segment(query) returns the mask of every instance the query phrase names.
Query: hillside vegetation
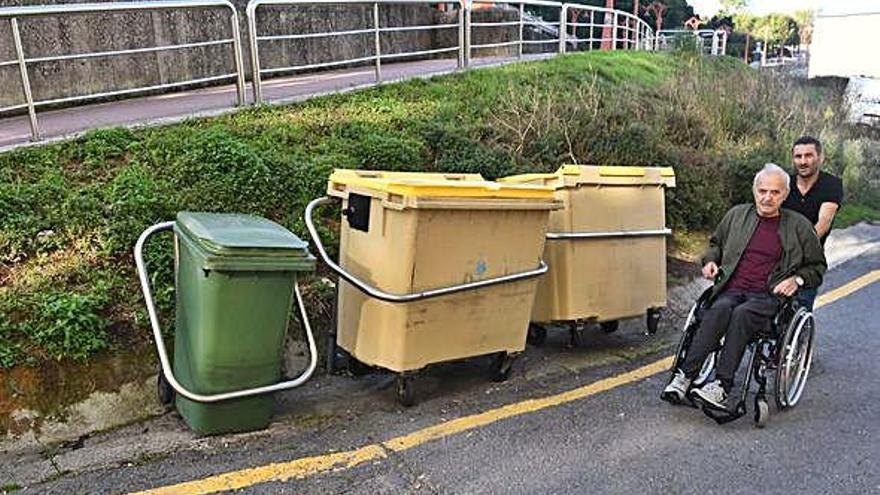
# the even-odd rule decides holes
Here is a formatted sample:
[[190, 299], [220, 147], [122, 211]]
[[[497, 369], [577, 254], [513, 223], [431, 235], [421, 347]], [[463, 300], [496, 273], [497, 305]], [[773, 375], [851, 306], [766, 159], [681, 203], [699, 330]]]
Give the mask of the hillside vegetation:
[[[864, 178], [874, 172], [865, 165], [879, 156], [875, 142], [856, 138], [840, 125], [837, 99], [825, 90], [757, 72], [732, 59], [700, 59], [686, 54], [615, 53], [573, 54], [542, 62], [519, 64], [385, 86], [347, 94], [319, 98], [291, 106], [251, 109], [232, 115], [134, 131], [123, 129], [96, 131], [74, 141], [0, 153], [0, 368], [49, 359], [84, 359], [109, 347], [143, 344], [147, 322], [130, 252], [137, 237], [150, 224], [174, 218], [178, 210], [245, 212], [267, 216], [305, 236], [301, 215], [307, 201], [323, 194], [328, 174], [335, 167], [399, 170], [478, 172], [489, 178], [524, 172], [555, 170], [562, 163], [673, 166], [679, 183], [669, 194], [668, 217], [672, 228], [695, 231], [712, 226], [731, 203], [748, 199], [751, 176], [767, 160], [787, 165], [790, 141], [805, 131], [819, 136], [826, 142], [828, 168], [845, 176], [850, 200], [860, 202], [850, 221], [877, 215], [878, 199]], [[148, 252], [163, 313], [169, 314], [173, 304], [170, 245], [157, 240]], [[326, 313], [331, 291], [316, 279], [307, 288], [313, 306]]]

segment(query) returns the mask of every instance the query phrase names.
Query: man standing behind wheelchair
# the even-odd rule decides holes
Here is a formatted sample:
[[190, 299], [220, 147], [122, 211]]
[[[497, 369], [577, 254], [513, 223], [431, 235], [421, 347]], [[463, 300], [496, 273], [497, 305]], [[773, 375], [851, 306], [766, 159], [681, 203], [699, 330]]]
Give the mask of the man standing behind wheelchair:
[[[843, 201], [843, 185], [839, 178], [820, 170], [823, 160], [822, 147], [820, 141], [811, 136], [803, 135], [792, 144], [792, 161], [793, 167], [791, 192], [783, 203], [783, 207], [797, 212], [805, 216], [813, 225], [823, 247], [832, 227], [835, 215]], [[800, 289], [798, 299], [803, 306], [812, 311], [818, 287]]]
[[[767, 164], [755, 176], [753, 184], [754, 203], [737, 205], [726, 213], [710, 239], [708, 249], [702, 259], [704, 277], [715, 281], [710, 301], [686, 357], [661, 395], [664, 400], [674, 403], [683, 403], [687, 396], [715, 408], [726, 408], [725, 402], [734, 384], [734, 377], [744, 353], [756, 330], [766, 326], [779, 308], [782, 299], [792, 297], [801, 288], [816, 288], [821, 284], [826, 267], [824, 253], [813, 227], [804, 216], [780, 207], [790, 191], [790, 175], [778, 165]], [[716, 365], [715, 380], [694, 389], [689, 388], [708, 356], [717, 349], [724, 338]]]

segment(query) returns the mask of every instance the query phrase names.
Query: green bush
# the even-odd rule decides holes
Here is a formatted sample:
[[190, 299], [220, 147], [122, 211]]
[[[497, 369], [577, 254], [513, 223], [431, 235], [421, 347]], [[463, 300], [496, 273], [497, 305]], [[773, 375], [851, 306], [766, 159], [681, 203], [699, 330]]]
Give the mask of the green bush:
[[108, 298], [99, 291], [86, 294], [80, 294], [61, 292], [49, 292], [40, 296], [35, 308], [33, 340], [53, 359], [71, 358], [77, 360], [84, 360], [97, 351], [104, 349], [108, 344], [106, 330], [110, 323], [100, 315], [108, 302]]

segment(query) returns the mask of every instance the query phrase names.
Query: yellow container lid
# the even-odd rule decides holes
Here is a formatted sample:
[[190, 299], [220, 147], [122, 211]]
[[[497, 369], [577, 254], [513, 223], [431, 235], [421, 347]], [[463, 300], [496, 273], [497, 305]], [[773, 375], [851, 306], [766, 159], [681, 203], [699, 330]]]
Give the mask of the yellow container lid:
[[345, 197], [349, 191], [374, 192], [406, 198], [477, 198], [554, 200], [553, 188], [542, 185], [516, 184], [505, 184], [484, 180], [480, 174], [456, 174], [370, 171], [341, 169], [336, 169], [331, 175], [328, 181], [328, 195]]
[[671, 167], [639, 167], [617, 166], [569, 165], [563, 165], [554, 173], [541, 173], [517, 175], [498, 179], [498, 182], [509, 184], [525, 184], [542, 185], [558, 189], [590, 184], [603, 185], [631, 185], [635, 186], [648, 185], [662, 185], [666, 187], [675, 187], [675, 173]]

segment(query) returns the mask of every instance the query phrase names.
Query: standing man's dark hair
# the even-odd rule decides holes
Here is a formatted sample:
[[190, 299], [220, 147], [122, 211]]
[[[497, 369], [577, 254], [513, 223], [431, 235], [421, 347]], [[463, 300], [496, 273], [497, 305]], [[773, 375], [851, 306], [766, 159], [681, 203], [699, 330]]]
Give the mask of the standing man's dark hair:
[[794, 141], [792, 147], [792, 151], [794, 151], [794, 148], [800, 145], [813, 145], [818, 155], [822, 156], [822, 146], [820, 141], [816, 138], [812, 136], [808, 135], [803, 135]]
[[[792, 163], [793, 167], [791, 191], [782, 206], [805, 216], [813, 225], [823, 247], [832, 226], [834, 218], [843, 200], [843, 185], [839, 178], [820, 170], [824, 158], [820, 141], [813, 136], [805, 135], [795, 140], [792, 146]], [[798, 296], [802, 304], [811, 309], [816, 296], [816, 288], [799, 291]]]

